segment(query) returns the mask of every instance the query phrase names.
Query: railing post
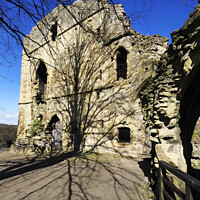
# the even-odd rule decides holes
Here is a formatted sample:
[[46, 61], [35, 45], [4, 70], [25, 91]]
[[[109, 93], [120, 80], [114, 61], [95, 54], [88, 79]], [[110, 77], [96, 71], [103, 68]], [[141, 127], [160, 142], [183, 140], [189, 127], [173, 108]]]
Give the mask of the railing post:
[[186, 200], [193, 200], [191, 192], [190, 186], [187, 185], [187, 183], [185, 183], [185, 192]]
[[159, 177], [158, 181], [159, 187], [158, 186], [159, 192], [159, 200], [163, 200], [164, 199], [163, 196], [163, 188], [164, 190], [163, 186], [162, 175], [162, 170], [160, 165], [159, 167]]

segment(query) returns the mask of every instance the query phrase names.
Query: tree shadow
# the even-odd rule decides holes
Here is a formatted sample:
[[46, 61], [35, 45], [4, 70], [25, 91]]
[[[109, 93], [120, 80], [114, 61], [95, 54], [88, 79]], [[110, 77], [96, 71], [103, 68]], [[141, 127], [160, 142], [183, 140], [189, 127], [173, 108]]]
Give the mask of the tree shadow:
[[23, 161], [11, 167], [8, 167], [1, 171], [0, 175], [1, 181], [0, 191], [1, 191], [0, 199], [11, 199], [15, 194], [15, 199], [43, 199], [48, 197], [48, 199], [132, 199], [136, 200], [143, 199], [148, 199], [148, 180], [144, 175], [137, 162], [132, 159], [130, 159], [119, 157], [114, 157], [110, 155], [90, 154], [81, 153], [77, 154], [71, 153], [65, 153], [48, 158], [42, 157], [38, 157], [29, 161]]
[[[54, 165], [68, 158], [75, 156], [75, 153], [73, 152], [69, 152], [67, 153], [59, 153], [57, 156], [56, 154], [52, 155], [51, 154], [49, 158], [49, 155], [36, 156], [30, 159], [25, 160], [22, 162], [16, 162], [18, 163], [13, 165], [9, 167], [8, 167], [0, 172], [0, 180], [6, 179], [14, 176], [21, 175], [25, 173], [30, 172], [37, 169], [43, 168]], [[8, 161], [6, 164], [7, 165], [11, 164], [12, 163]]]

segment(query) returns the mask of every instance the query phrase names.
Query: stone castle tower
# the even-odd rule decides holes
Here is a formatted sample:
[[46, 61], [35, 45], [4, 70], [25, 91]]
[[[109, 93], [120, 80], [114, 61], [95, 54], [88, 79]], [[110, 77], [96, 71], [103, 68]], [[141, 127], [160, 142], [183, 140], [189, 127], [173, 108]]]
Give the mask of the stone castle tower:
[[85, 1], [75, 1], [71, 6], [64, 5], [60, 5], [40, 21], [24, 39], [24, 49], [22, 57], [22, 65], [19, 110], [19, 122], [17, 140], [17, 145], [28, 143], [35, 141], [39, 146], [49, 142], [61, 150], [69, 150], [77, 147], [74, 143], [79, 144], [77, 148], [85, 151], [93, 149], [98, 152], [117, 153], [124, 155], [136, 156], [147, 151], [146, 146], [149, 136], [144, 124], [141, 101], [139, 97], [139, 92], [155, 73], [155, 64], [166, 49], [168, 41], [167, 39], [158, 35], [152, 36], [145, 36], [138, 33], [131, 28], [130, 24], [122, 5], [112, 5], [106, 1], [102, 2], [89, 0]]

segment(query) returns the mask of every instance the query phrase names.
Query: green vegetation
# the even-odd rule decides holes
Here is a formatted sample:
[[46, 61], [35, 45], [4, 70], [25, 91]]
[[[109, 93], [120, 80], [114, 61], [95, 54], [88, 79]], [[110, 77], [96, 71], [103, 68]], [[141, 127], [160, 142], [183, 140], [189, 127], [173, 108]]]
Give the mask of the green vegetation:
[[193, 134], [192, 139], [192, 143], [200, 144], [200, 132], [198, 132], [194, 131]]
[[0, 124], [0, 146], [4, 146], [6, 145], [6, 141], [10, 141], [14, 142], [16, 140], [17, 130], [17, 125], [10, 125], [4, 124]]
[[199, 119], [196, 123], [196, 125], [194, 129], [191, 143], [193, 143], [200, 144], [200, 121]]
[[29, 126], [28, 133], [32, 135], [31, 136], [39, 135], [43, 132], [44, 128], [44, 126], [41, 122], [41, 121], [37, 119], [33, 119], [31, 124], [27, 125]]

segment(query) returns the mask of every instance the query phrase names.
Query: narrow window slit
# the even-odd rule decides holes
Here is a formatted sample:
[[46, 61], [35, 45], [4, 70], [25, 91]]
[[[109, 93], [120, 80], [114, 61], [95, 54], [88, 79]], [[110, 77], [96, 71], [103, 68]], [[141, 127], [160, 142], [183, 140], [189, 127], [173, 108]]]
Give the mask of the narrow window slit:
[[56, 21], [54, 25], [52, 25], [51, 30], [52, 35], [52, 39], [54, 42], [57, 36], [57, 23]]

